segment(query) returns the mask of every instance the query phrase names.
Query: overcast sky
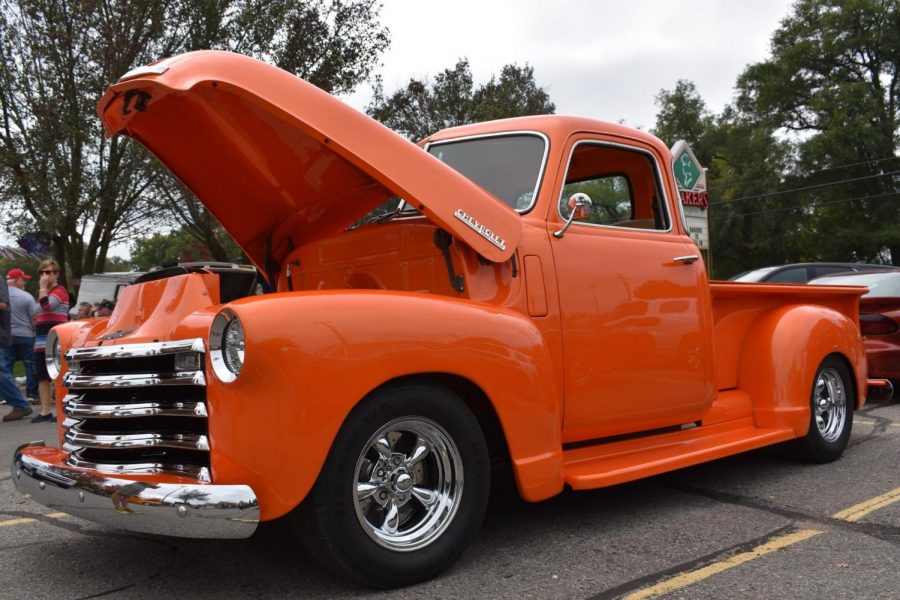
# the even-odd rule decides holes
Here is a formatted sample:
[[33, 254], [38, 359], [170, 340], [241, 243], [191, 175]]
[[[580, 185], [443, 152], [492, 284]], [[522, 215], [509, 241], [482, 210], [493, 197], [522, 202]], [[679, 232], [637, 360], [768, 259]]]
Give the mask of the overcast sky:
[[[654, 98], [661, 89], [672, 89], [679, 78], [693, 80], [709, 108], [718, 113], [732, 98], [735, 79], [747, 64], [768, 58], [771, 34], [790, 10], [791, 0], [755, 0], [749, 3], [730, 0], [597, 0], [593, 1], [461, 0], [440, 3], [429, 0], [385, 0], [381, 20], [391, 30], [391, 44], [380, 69], [387, 93], [405, 85], [409, 78], [431, 77], [454, 64], [460, 57], [468, 57], [476, 83], [483, 83], [509, 63], [533, 65], [537, 83], [546, 89], [557, 106], [557, 112], [626, 123], [646, 130], [653, 127], [656, 111]], [[365, 85], [345, 100], [357, 108], [363, 109], [371, 97], [371, 88]]]

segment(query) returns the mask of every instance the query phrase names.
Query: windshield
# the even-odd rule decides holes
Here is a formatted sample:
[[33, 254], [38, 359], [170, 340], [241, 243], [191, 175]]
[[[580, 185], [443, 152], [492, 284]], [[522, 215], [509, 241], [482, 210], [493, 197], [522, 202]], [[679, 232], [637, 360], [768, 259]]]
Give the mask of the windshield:
[[900, 273], [870, 273], [868, 274], [851, 275], [832, 277], [825, 277], [809, 282], [813, 285], [845, 286], [865, 286], [869, 288], [869, 292], [863, 296], [868, 298], [879, 297], [900, 297]]
[[779, 266], [762, 268], [747, 272], [732, 278], [731, 281], [748, 282], [759, 282], [767, 274], [779, 268]]
[[432, 143], [427, 147], [428, 152], [518, 211], [527, 211], [534, 205], [538, 191], [546, 149], [546, 140], [538, 134], [524, 133], [520, 134], [496, 135], [453, 141]]

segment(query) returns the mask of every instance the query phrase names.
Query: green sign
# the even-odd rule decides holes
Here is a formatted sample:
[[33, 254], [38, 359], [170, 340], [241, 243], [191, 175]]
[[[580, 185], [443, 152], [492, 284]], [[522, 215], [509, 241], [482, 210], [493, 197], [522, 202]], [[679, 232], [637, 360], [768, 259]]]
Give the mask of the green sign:
[[702, 172], [700, 167], [693, 158], [689, 152], [685, 150], [675, 159], [673, 167], [674, 171], [679, 187], [686, 190], [692, 190], [698, 181]]

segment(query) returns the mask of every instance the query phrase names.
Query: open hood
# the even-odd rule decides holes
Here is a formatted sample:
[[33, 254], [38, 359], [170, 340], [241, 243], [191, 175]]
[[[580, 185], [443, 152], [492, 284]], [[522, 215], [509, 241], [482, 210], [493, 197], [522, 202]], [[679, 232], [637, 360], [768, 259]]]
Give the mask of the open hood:
[[520, 217], [511, 208], [422, 149], [334, 97], [285, 71], [248, 57], [221, 51], [201, 51], [179, 55], [129, 72], [107, 90], [97, 106], [108, 137], [120, 133], [139, 141], [203, 202], [260, 269], [271, 271], [296, 246], [338, 233], [390, 197], [399, 196], [489, 260], [500, 263], [511, 258], [521, 234]]

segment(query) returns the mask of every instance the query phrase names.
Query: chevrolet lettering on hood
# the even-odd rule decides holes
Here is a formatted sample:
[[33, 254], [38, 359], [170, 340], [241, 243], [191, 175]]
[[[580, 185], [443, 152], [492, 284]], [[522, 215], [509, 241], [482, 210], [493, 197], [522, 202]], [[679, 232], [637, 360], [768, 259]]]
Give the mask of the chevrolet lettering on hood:
[[455, 211], [454, 216], [466, 224], [480, 235], [502, 250], [506, 250], [506, 241], [473, 217], [460, 208]]

